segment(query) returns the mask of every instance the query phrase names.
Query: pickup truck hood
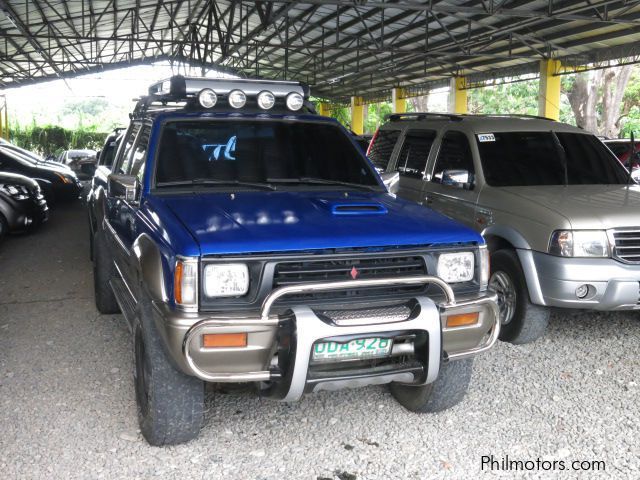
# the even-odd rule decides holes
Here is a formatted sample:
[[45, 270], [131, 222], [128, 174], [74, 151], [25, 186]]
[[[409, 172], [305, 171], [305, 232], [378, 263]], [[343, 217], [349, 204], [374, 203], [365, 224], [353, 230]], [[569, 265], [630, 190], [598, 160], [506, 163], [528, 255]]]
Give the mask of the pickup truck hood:
[[165, 204], [185, 226], [197, 242], [203, 255], [296, 251], [338, 248], [420, 246], [437, 244], [482, 243], [482, 239], [478, 234], [456, 222], [431, 210], [384, 193], [349, 193], [347, 198], [343, 192], [256, 192], [216, 193], [162, 196], [154, 199]]
[[632, 185], [628, 187], [624, 185], [571, 185], [567, 186], [547, 186], [503, 187], [499, 189], [553, 211], [566, 218], [574, 229], [603, 229], [640, 226], [640, 185]]

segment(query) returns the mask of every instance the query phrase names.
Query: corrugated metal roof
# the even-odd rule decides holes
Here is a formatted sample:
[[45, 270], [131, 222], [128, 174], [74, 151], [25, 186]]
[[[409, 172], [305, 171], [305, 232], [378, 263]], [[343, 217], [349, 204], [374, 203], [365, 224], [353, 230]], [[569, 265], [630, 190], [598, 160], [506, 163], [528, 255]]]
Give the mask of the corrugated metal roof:
[[353, 94], [378, 99], [396, 85], [418, 91], [424, 87], [441, 85], [454, 75], [467, 75], [472, 82], [515, 72], [530, 73], [537, 71], [540, 59], [554, 57], [573, 65], [640, 54], [640, 1], [506, 0], [457, 1], [281, 0], [272, 1], [178, 0], [161, 2], [116, 0], [0, 0], [0, 88], [56, 77], [70, 76], [111, 67], [166, 59], [221, 69], [247, 76], [296, 79], [310, 83], [314, 94], [342, 101]]

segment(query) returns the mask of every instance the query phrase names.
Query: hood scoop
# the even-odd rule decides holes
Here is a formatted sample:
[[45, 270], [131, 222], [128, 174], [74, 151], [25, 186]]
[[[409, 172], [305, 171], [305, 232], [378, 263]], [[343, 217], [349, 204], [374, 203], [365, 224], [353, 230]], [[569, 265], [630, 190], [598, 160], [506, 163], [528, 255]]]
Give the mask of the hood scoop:
[[388, 213], [388, 209], [381, 204], [373, 202], [352, 202], [348, 203], [334, 203], [330, 205], [332, 215], [379, 215]]

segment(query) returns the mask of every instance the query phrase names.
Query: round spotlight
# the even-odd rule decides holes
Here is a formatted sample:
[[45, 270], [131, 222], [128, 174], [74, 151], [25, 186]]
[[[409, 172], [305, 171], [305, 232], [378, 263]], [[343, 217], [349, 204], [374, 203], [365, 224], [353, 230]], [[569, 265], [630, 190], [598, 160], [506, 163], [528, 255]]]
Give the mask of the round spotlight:
[[198, 96], [198, 100], [201, 106], [205, 108], [210, 108], [214, 107], [217, 102], [217, 95], [212, 89], [206, 88], [199, 92]]
[[240, 90], [234, 90], [229, 93], [228, 97], [228, 101], [231, 107], [238, 109], [243, 107], [246, 103], [246, 96], [244, 92]]
[[289, 109], [293, 111], [296, 111], [301, 109], [304, 103], [304, 99], [300, 94], [296, 92], [291, 92], [286, 98], [286, 104]]
[[275, 102], [275, 97], [272, 92], [266, 90], [259, 93], [257, 97], [257, 102], [260, 108], [266, 110], [270, 109], [274, 106]]
[[576, 288], [575, 294], [579, 299], [583, 299], [588, 295], [589, 291], [589, 287], [587, 284], [583, 284]]

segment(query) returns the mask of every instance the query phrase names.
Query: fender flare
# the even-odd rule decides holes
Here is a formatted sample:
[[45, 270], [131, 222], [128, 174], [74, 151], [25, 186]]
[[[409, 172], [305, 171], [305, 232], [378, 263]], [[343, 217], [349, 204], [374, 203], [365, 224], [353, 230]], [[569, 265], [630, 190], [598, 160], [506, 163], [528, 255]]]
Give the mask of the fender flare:
[[165, 286], [162, 256], [157, 245], [148, 234], [144, 233], [137, 237], [132, 246], [131, 255], [135, 258], [137, 274], [140, 287], [148, 294], [152, 301], [165, 303], [169, 301]]
[[491, 236], [500, 238], [508, 242], [514, 247], [522, 268], [524, 274], [528, 292], [532, 303], [539, 305], [545, 305], [545, 302], [536, 266], [531, 247], [522, 234], [513, 228], [501, 225], [491, 225], [482, 231], [482, 236], [486, 239]]

